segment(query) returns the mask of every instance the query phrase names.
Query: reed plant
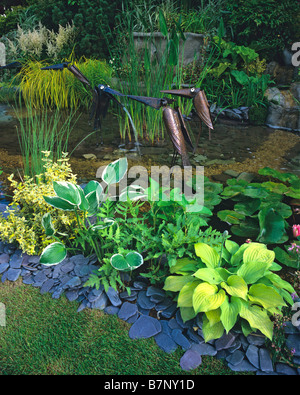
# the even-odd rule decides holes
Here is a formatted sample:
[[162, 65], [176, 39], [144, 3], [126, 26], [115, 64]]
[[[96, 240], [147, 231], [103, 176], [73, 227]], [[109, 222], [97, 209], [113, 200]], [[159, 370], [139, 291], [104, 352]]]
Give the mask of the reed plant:
[[19, 123], [17, 129], [19, 142], [23, 163], [23, 170], [25, 176], [33, 177], [44, 172], [44, 152], [50, 152], [50, 159], [53, 160], [61, 159], [68, 150], [68, 143], [70, 135], [77, 119], [76, 111], [72, 110], [67, 112], [56, 108], [52, 110], [44, 108], [39, 110], [33, 107], [29, 101], [26, 104], [25, 116], [21, 114], [21, 106], [15, 107], [15, 113]]

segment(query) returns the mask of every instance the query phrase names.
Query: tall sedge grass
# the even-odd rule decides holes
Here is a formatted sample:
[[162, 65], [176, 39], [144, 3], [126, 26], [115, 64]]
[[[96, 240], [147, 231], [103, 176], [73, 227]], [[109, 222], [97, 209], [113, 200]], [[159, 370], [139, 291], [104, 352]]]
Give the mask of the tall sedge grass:
[[[38, 62], [30, 61], [22, 68], [22, 79], [20, 83], [20, 89], [26, 102], [30, 102], [30, 105], [35, 108], [79, 109], [79, 107], [88, 108], [91, 104], [92, 94], [72, 73], [65, 69], [61, 71], [45, 70], [40, 69], [48, 64], [44, 62]], [[92, 87], [99, 84], [109, 84], [112, 73], [112, 69], [105, 61], [101, 61], [94, 59], [81, 59], [77, 62], [71, 60], [86, 77], [90, 80]]]
[[19, 114], [20, 108], [15, 108], [16, 115], [20, 125], [17, 129], [20, 148], [22, 156], [24, 175], [32, 177], [38, 174], [42, 174], [44, 170], [43, 165], [44, 165], [43, 158], [44, 158], [43, 151], [51, 151], [50, 158], [56, 160], [63, 157], [63, 153], [68, 152], [68, 143], [70, 135], [76, 121], [76, 111], [63, 112], [56, 108], [52, 110], [43, 108], [40, 110], [35, 109], [30, 102], [26, 102], [26, 114], [24, 117]]

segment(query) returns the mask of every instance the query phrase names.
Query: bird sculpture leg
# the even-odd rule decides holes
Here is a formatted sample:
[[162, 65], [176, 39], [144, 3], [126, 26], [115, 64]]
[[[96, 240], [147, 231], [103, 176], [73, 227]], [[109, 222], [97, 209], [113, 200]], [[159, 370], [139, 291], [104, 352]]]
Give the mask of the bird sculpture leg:
[[175, 151], [181, 155], [182, 161], [183, 166], [190, 166], [190, 163], [186, 145], [185, 143], [184, 136], [182, 130], [182, 126], [178, 112], [174, 109], [170, 107], [165, 107], [163, 111], [163, 120], [169, 136], [173, 144]]

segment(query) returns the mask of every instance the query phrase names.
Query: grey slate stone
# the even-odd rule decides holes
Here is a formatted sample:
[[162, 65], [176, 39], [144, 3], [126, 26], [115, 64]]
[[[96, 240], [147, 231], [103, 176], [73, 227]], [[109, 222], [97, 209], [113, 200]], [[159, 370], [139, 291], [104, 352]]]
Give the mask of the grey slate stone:
[[276, 372], [285, 375], [297, 375], [297, 370], [293, 368], [286, 364], [281, 363], [277, 363], [275, 367]]
[[118, 314], [120, 309], [119, 307], [110, 305], [111, 306], [107, 306], [104, 310], [105, 313], [110, 315], [114, 315]]
[[101, 296], [104, 291], [104, 286], [101, 284], [100, 283], [99, 289], [94, 288], [88, 295], [88, 297], [87, 297], [89, 302], [93, 302], [97, 300]]
[[39, 271], [34, 278], [34, 284], [32, 284], [36, 287], [41, 287], [45, 281], [47, 281], [48, 278], [47, 277], [43, 271]]
[[118, 315], [119, 318], [126, 321], [131, 317], [137, 313], [138, 309], [136, 304], [133, 304], [128, 302], [124, 302], [120, 308]]
[[257, 368], [256, 368], [246, 360], [244, 359], [243, 358], [242, 362], [236, 365], [233, 365], [229, 363], [228, 366], [231, 370], [238, 372], [244, 372], [242, 371], [248, 372], [252, 372], [257, 371]]
[[173, 302], [170, 306], [163, 310], [162, 309], [161, 316], [168, 319], [169, 319], [174, 315], [177, 309], [177, 307], [176, 303]]
[[156, 319], [152, 317], [146, 316], [142, 316], [138, 318], [138, 319], [131, 327], [129, 331], [129, 336], [131, 339], [142, 338], [148, 338], [156, 335], [161, 332], [161, 326], [160, 322]]
[[0, 274], [4, 273], [8, 268], [9, 267], [9, 263], [1, 263], [0, 266]]
[[108, 303], [108, 299], [107, 295], [103, 292], [99, 298], [94, 302], [93, 302], [91, 307], [95, 309], [103, 310], [107, 307]]
[[215, 346], [217, 351], [230, 348], [233, 344], [236, 338], [230, 331], [227, 335], [226, 332], [223, 336], [215, 341]]
[[202, 362], [202, 359], [200, 354], [191, 349], [190, 349], [185, 352], [185, 354], [181, 357], [180, 362], [180, 364], [181, 368], [185, 371], [189, 371], [194, 369], [198, 367]]
[[247, 340], [250, 344], [258, 346], [263, 346], [265, 343], [265, 338], [264, 336], [251, 334], [247, 336]]
[[260, 348], [259, 351], [259, 357], [260, 365], [260, 369], [265, 372], [271, 372], [274, 370], [273, 367], [272, 361], [269, 353], [267, 349], [263, 348]]
[[106, 293], [112, 305], [116, 306], [120, 306], [122, 303], [121, 298], [120, 300], [119, 294], [114, 288], [110, 287]]
[[211, 345], [207, 343], [202, 343], [200, 344], [194, 343], [191, 345], [191, 349], [194, 351], [195, 351], [201, 355], [215, 356], [217, 354], [217, 350]]
[[246, 352], [246, 356], [251, 364], [255, 366], [258, 370], [260, 368], [259, 357], [259, 351], [258, 347], [257, 347], [253, 345], [249, 345], [249, 346]]
[[[232, 365], [235, 366], [241, 363], [243, 360], [245, 356], [245, 355], [242, 351], [238, 350], [237, 350], [231, 354], [228, 357], [227, 355], [226, 361]], [[220, 350], [224, 352], [225, 351], [226, 353], [226, 350]]]
[[7, 278], [9, 281], [13, 281], [13, 282], [17, 280], [21, 273], [21, 269], [19, 269], [9, 268], [5, 274], [6, 274]]
[[189, 349], [190, 347], [191, 349], [191, 344], [189, 340], [183, 334], [181, 330], [179, 329], [173, 329], [171, 333], [172, 337], [172, 338], [175, 342], [177, 344], [182, 347], [182, 348], [184, 351]]
[[0, 264], [8, 263], [10, 260], [10, 255], [5, 253], [2, 253], [0, 256]]
[[[49, 292], [51, 289], [55, 284], [55, 280], [53, 279], [49, 279], [45, 281], [42, 286], [40, 290], [41, 294], [43, 294]], [[24, 278], [23, 281], [24, 283]]]
[[178, 346], [174, 340], [168, 335], [165, 333], [161, 332], [154, 336], [154, 337], [157, 344], [163, 351], [169, 354], [170, 353], [174, 352], [177, 348]]
[[78, 290], [76, 289], [71, 289], [67, 291], [66, 292], [65, 294], [67, 298], [69, 301], [75, 301], [78, 297]]
[[144, 309], [151, 310], [155, 305], [155, 303], [153, 302], [151, 302], [150, 298], [146, 295], [146, 291], [140, 291], [138, 295], [137, 302], [140, 307]]

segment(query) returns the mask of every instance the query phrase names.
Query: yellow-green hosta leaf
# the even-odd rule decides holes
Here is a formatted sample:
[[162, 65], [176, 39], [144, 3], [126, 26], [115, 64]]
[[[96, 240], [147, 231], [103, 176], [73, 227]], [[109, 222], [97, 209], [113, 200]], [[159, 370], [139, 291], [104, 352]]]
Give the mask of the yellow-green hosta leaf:
[[163, 289], [167, 291], [178, 292], [179, 292], [186, 283], [190, 282], [195, 280], [196, 279], [192, 276], [188, 275], [186, 276], [168, 276], [165, 281], [165, 283]]
[[210, 326], [212, 326], [219, 322], [220, 322], [221, 311], [219, 307], [218, 309], [212, 310], [205, 313], [206, 316], [209, 321]]
[[203, 321], [202, 330], [205, 342], [209, 342], [211, 340], [220, 338], [223, 334], [224, 332], [224, 328], [221, 322], [222, 321], [220, 321], [215, 324], [211, 326], [209, 321], [205, 314], [203, 317]]
[[230, 275], [232, 276], [228, 277], [227, 282], [223, 282], [221, 283], [221, 287], [225, 289], [227, 293], [231, 295], [232, 296], [236, 296], [246, 300], [247, 295], [248, 291], [248, 287], [247, 284], [243, 278], [237, 275]]
[[260, 330], [265, 336], [271, 340], [273, 335], [273, 324], [270, 319], [266, 310], [255, 305], [252, 305], [248, 302], [240, 300], [241, 305], [240, 308], [240, 313], [239, 313], [241, 317], [248, 321], [248, 322], [252, 328]]
[[194, 276], [202, 280], [211, 284], [218, 284], [222, 282], [222, 281], [226, 281], [228, 277], [230, 274], [226, 269], [222, 268], [204, 268], [197, 270], [194, 274]]
[[266, 309], [275, 308], [279, 306], [283, 306], [286, 305], [284, 301], [280, 295], [272, 288], [263, 284], [255, 284], [250, 287], [248, 296], [250, 301], [251, 300], [253, 303], [257, 303], [261, 305]]
[[193, 294], [195, 289], [199, 284], [200, 281], [196, 280], [188, 283], [183, 286], [179, 293], [177, 301], [177, 306], [180, 307], [193, 307]]
[[196, 313], [201, 312], [205, 312], [216, 309], [221, 306], [225, 299], [225, 293], [223, 289], [218, 292], [218, 287], [215, 285], [213, 285], [205, 282], [198, 285], [195, 289], [193, 295], [193, 306]]
[[269, 264], [270, 267], [275, 258], [275, 252], [267, 249], [266, 245], [258, 243], [250, 243], [248, 248], [244, 251], [243, 256], [243, 262], [247, 264], [247, 263], [254, 262], [265, 262]]
[[176, 264], [170, 267], [170, 273], [173, 274], [175, 273], [180, 274], [185, 274], [188, 272], [194, 273], [197, 269], [197, 262], [194, 260], [190, 258], [181, 258], [183, 259], [178, 259], [176, 260]]
[[276, 274], [269, 271], [264, 276], [270, 281], [278, 288], [282, 288], [286, 290], [291, 293], [294, 293], [295, 291], [291, 284], [284, 280], [279, 276]]
[[256, 282], [265, 275], [269, 267], [269, 263], [267, 262], [251, 262], [247, 263], [243, 263], [237, 272], [237, 275], [243, 278], [247, 284], [252, 284]]
[[222, 305], [220, 307], [221, 312], [220, 319], [227, 333], [232, 329], [235, 324], [236, 324], [238, 315], [240, 310], [240, 303], [238, 303], [237, 298], [231, 298], [230, 302], [228, 296], [226, 296], [226, 298]]
[[218, 267], [219, 259], [220, 258], [218, 253], [213, 248], [208, 245], [204, 243], [198, 243], [196, 244], [195, 245], [195, 252], [197, 256], [201, 258], [202, 261], [207, 267], [214, 268]]

